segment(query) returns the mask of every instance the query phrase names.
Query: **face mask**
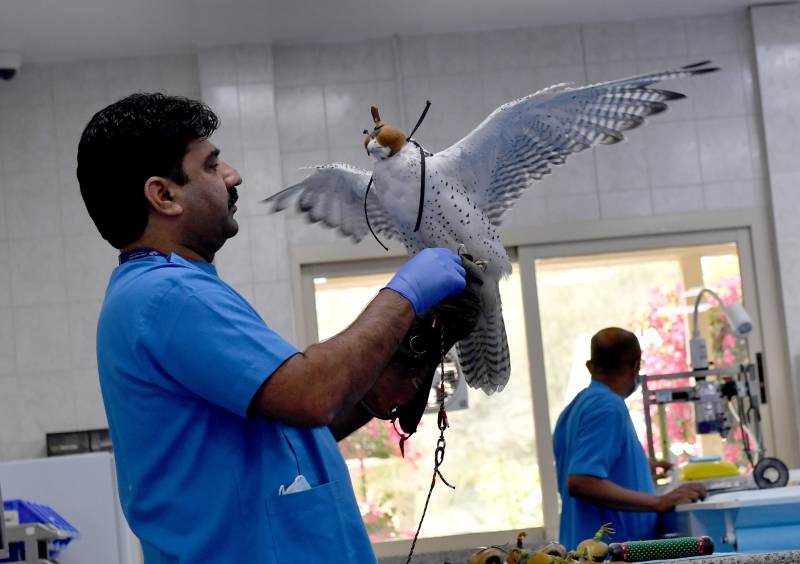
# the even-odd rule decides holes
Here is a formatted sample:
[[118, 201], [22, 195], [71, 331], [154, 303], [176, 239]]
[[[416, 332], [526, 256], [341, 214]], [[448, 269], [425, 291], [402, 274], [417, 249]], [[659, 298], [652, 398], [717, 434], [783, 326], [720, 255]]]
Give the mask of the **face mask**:
[[630, 390], [626, 397], [629, 397], [635, 393], [638, 389], [641, 383], [641, 375], [637, 374], [634, 379]]

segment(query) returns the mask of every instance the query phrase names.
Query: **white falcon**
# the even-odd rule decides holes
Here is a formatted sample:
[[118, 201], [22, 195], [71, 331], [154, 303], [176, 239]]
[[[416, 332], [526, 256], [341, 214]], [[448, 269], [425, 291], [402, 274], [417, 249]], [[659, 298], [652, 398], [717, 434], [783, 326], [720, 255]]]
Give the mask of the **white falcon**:
[[[683, 98], [682, 94], [650, 87], [657, 82], [715, 71], [708, 61], [683, 67], [576, 88], [563, 83], [501, 105], [467, 136], [440, 153], [429, 154], [397, 128], [383, 124], [373, 107], [374, 131], [366, 132], [365, 149], [375, 160], [372, 173], [343, 163], [316, 166], [311, 176], [265, 200], [274, 204], [272, 211], [284, 210], [295, 200], [300, 212], [358, 242], [369, 233], [370, 226], [376, 235], [401, 241], [410, 255], [426, 247], [446, 247], [456, 251], [463, 244], [470, 255], [487, 263], [483, 291], [483, 315], [473, 333], [457, 345], [459, 357], [468, 384], [489, 394], [504, 389], [510, 374], [510, 362], [498, 286], [500, 278], [511, 273], [511, 264], [497, 230], [504, 214], [530, 185], [552, 171], [551, 166], [563, 164], [569, 155], [599, 144], [612, 144], [623, 140], [623, 131], [643, 125], [646, 116], [667, 110], [667, 101]], [[371, 176], [374, 183], [368, 192]], [[420, 180], [424, 169], [424, 186]]]

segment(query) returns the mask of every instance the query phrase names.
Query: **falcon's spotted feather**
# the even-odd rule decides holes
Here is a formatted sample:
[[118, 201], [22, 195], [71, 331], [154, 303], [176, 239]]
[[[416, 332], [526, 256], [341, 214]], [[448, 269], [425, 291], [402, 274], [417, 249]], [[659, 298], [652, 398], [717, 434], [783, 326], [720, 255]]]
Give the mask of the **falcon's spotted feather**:
[[551, 166], [564, 164], [569, 155], [599, 144], [612, 144], [623, 140], [623, 131], [643, 125], [645, 117], [665, 111], [668, 101], [685, 97], [681, 94], [650, 87], [657, 82], [716, 71], [707, 62], [578, 88], [557, 85], [500, 106], [467, 136], [447, 149], [426, 158], [425, 198], [420, 229], [414, 232], [419, 207], [421, 162], [419, 149], [398, 129], [384, 124], [373, 107], [375, 127], [365, 140], [366, 151], [376, 159], [373, 173], [341, 163], [317, 166], [308, 178], [265, 200], [274, 203], [273, 211], [283, 210], [296, 200], [299, 211], [358, 242], [369, 232], [364, 213], [364, 201], [370, 176], [374, 176], [374, 185], [366, 200], [371, 227], [379, 236], [401, 241], [411, 255], [426, 247], [447, 247], [455, 251], [462, 243], [470, 254], [487, 262], [483, 298], [484, 313], [475, 331], [458, 345], [459, 356], [468, 384], [489, 394], [502, 389], [509, 379], [510, 363], [498, 286], [500, 278], [509, 274], [512, 266], [496, 230], [504, 214], [530, 185], [552, 171]]

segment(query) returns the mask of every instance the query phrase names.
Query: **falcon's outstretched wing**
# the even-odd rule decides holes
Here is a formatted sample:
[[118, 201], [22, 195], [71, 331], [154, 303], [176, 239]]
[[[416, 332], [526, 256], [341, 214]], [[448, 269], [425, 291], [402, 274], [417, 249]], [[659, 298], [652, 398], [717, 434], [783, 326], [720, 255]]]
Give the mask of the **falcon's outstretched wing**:
[[459, 176], [465, 186], [471, 187], [477, 202], [494, 224], [499, 224], [503, 214], [520, 196], [525, 188], [551, 171], [551, 166], [563, 164], [569, 155], [599, 144], [612, 144], [623, 140], [623, 131], [643, 125], [646, 116], [660, 113], [667, 109], [667, 101], [684, 98], [684, 94], [648, 87], [656, 82], [711, 72], [717, 70], [706, 61], [679, 68], [601, 83], [579, 88], [557, 85], [500, 106], [473, 131], [457, 143], [432, 157], [446, 161], [449, 169]]
[[[325, 226], [336, 229], [343, 235], [351, 238], [358, 243], [369, 231], [365, 214], [365, 195], [371, 174], [367, 171], [344, 163], [333, 163], [313, 167], [315, 172], [302, 181], [267, 198], [264, 202], [273, 204], [272, 212], [282, 211], [296, 201], [297, 210], [305, 215], [312, 222], [322, 222]], [[374, 232], [385, 237], [399, 239], [395, 224], [380, 203], [374, 192], [370, 192], [367, 201], [367, 212], [369, 216], [369, 224]]]

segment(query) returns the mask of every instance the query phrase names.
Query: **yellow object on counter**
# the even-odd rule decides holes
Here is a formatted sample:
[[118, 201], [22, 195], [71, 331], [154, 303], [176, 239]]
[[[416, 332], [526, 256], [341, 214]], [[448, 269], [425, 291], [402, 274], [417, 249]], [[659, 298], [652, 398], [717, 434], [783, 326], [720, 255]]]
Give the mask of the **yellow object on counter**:
[[727, 461], [723, 461], [717, 456], [708, 456], [710, 457], [693, 458], [687, 463], [680, 468], [680, 481], [706, 480], [709, 479], [740, 476], [739, 471], [735, 465]]

